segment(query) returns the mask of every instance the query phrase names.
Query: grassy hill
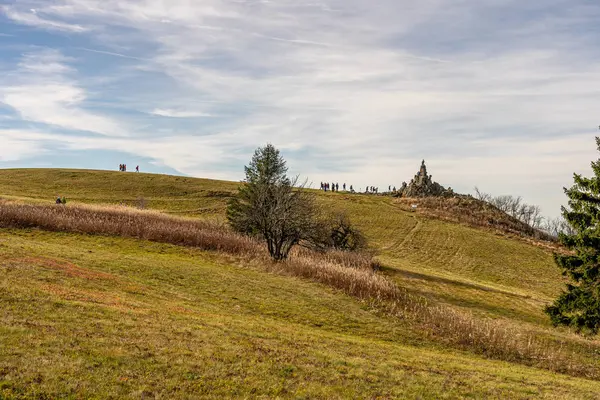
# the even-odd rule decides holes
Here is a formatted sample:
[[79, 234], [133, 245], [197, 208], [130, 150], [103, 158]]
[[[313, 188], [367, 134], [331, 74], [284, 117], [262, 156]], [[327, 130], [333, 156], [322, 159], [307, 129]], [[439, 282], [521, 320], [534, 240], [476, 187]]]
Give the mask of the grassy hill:
[[[159, 398], [206, 396], [318, 398], [442, 398], [469, 397], [524, 398], [594, 398], [600, 389], [599, 382], [565, 376], [513, 363], [488, 360], [468, 351], [460, 351], [423, 334], [404, 320], [391, 317], [324, 285], [269, 273], [243, 260], [187, 248], [132, 239], [0, 228], [0, 398], [110, 397]], [[501, 234], [412, 213], [388, 197], [319, 192], [319, 201], [326, 207], [346, 210], [378, 250], [384, 274], [412, 293], [428, 298], [431, 302], [493, 318], [562, 342], [578, 351], [597, 342], [585, 341], [564, 330], [551, 328], [541, 309], [562, 288], [562, 279], [547, 249]], [[35, 203], [51, 203], [56, 195], [65, 195], [70, 203], [141, 204], [166, 213], [221, 220], [226, 202], [237, 183], [170, 176], [116, 172], [36, 169], [0, 171], [0, 196]], [[581, 354], [590, 363], [597, 363], [593, 354]]]
[[46, 202], [54, 200], [58, 196], [66, 196], [69, 202], [93, 204], [120, 204], [136, 206], [143, 202], [147, 207], [165, 212], [197, 216], [218, 216], [224, 212], [226, 198], [234, 192], [238, 185], [237, 183], [184, 177], [141, 173], [129, 173], [87, 170], [25, 169], [0, 170], [0, 194], [6, 197]]

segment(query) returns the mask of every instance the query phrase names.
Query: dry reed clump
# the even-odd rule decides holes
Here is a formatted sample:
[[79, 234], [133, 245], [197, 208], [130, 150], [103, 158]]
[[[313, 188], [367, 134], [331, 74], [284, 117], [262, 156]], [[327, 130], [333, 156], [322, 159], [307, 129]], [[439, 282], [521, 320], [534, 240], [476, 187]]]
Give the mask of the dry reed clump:
[[260, 247], [258, 243], [250, 238], [234, 234], [225, 227], [215, 223], [185, 219], [166, 215], [155, 212], [140, 211], [124, 207], [109, 207], [42, 205], [22, 204], [4, 201], [0, 203], [0, 227], [23, 228], [40, 228], [44, 230], [122, 236], [143, 239], [152, 241], [197, 247], [204, 250], [220, 251], [231, 254], [242, 254], [253, 255], [260, 252]]
[[[401, 312], [401, 315], [416, 318], [415, 322], [432, 337], [491, 358], [514, 362], [546, 369], [557, 372], [594, 379], [600, 379], [600, 372], [596, 366], [590, 364], [582, 363], [580, 357], [575, 353], [569, 353], [561, 342], [547, 338], [543, 338], [531, 332], [524, 331], [514, 325], [499, 321], [477, 318], [468, 313], [442, 306], [428, 305], [415, 303], [409, 313]], [[592, 349], [591, 345], [586, 350]]]
[[579, 364], [576, 357], [569, 356], [558, 343], [543, 339], [501, 322], [476, 318], [470, 314], [442, 306], [429, 304], [423, 297], [410, 294], [374, 270], [371, 255], [342, 252], [317, 253], [306, 249], [297, 249], [290, 260], [277, 263], [270, 260], [262, 244], [250, 238], [238, 234], [221, 225], [121, 207], [112, 207], [37, 205], [0, 201], [0, 227], [21, 228], [41, 228], [46, 230], [123, 236], [212, 250], [239, 257], [247, 261], [257, 262], [267, 270], [308, 279], [330, 286], [371, 304], [381, 310], [408, 321], [426, 332], [429, 336], [457, 347], [467, 349], [493, 358], [523, 363], [573, 375], [600, 378], [600, 372], [592, 366]]
[[291, 252], [292, 257], [307, 257], [317, 261], [322, 261], [341, 265], [346, 267], [362, 269], [377, 270], [381, 267], [375, 258], [374, 260], [373, 254], [365, 251], [354, 251], [330, 250], [323, 252], [312, 250], [308, 248], [300, 247]]
[[292, 275], [313, 280], [343, 291], [348, 294], [363, 300], [367, 300], [379, 303], [388, 300], [392, 300], [396, 297], [399, 290], [397, 286], [382, 275], [369, 268], [350, 268], [347, 266], [336, 262], [321, 260], [316, 260], [308, 256], [298, 256], [290, 259], [283, 263], [277, 264], [271, 264], [271, 269], [276, 269]]

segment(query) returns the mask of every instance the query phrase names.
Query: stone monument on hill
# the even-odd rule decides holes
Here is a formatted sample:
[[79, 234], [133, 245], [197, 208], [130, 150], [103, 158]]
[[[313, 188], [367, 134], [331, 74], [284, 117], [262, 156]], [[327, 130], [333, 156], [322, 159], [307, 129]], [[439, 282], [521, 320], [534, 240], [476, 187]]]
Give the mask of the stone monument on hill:
[[411, 198], [418, 197], [429, 197], [450, 196], [454, 194], [451, 188], [446, 189], [438, 183], [432, 180], [432, 175], [427, 175], [427, 168], [424, 159], [418, 172], [414, 177], [409, 184], [403, 183], [397, 194], [401, 197], [407, 197]]

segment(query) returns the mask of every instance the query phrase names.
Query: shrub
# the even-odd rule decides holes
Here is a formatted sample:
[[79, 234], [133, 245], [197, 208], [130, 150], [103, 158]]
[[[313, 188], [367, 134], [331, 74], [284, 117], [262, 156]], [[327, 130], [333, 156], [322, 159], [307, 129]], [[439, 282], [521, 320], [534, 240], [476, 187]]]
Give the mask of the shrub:
[[347, 214], [342, 212], [338, 212], [331, 215], [316, 222], [307, 241], [307, 246], [318, 251], [334, 250], [345, 251], [362, 251], [367, 249], [367, 240], [363, 233], [352, 224]]

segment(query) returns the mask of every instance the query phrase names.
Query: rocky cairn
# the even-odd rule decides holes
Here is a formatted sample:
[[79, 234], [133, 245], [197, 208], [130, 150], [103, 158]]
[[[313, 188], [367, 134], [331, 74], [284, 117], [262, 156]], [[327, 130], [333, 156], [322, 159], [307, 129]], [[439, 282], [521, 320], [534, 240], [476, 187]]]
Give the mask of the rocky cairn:
[[453, 196], [455, 192], [450, 188], [445, 188], [438, 183], [433, 181], [432, 175], [428, 175], [424, 159], [418, 172], [410, 182], [408, 185], [405, 181], [395, 195], [399, 197], [413, 198], [420, 197], [446, 197]]

